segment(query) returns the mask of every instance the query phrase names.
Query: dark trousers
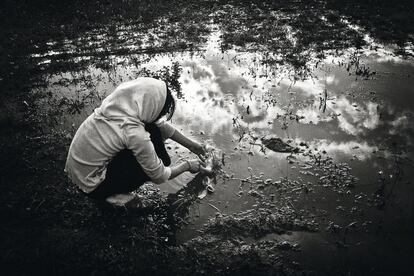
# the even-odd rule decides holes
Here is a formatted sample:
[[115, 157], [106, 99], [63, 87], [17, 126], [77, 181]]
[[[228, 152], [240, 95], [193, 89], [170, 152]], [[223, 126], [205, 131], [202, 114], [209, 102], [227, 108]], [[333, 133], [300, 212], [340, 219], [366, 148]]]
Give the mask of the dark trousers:
[[[136, 159], [131, 150], [127, 149], [123, 149], [116, 155], [113, 158], [108, 165], [105, 179], [95, 190], [88, 194], [89, 197], [99, 200], [103, 200], [109, 196], [116, 194], [127, 193], [135, 190], [145, 182], [150, 180]], [[154, 146], [156, 152], [158, 156], [162, 161], [165, 166], [169, 166], [171, 164], [171, 160], [166, 150], [159, 128], [153, 123], [145, 125], [145, 130], [150, 133], [150, 138]]]

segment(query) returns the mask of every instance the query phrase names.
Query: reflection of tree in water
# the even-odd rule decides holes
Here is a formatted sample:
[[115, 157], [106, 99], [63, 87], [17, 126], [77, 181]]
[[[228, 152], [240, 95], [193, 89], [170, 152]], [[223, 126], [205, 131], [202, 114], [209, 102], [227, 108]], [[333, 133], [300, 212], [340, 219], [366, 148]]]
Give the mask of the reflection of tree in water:
[[[305, 77], [310, 73], [308, 63], [312, 58], [323, 59], [327, 52], [341, 55], [343, 50], [352, 47], [359, 49], [369, 43], [363, 39], [366, 33], [381, 42], [395, 43], [400, 47], [396, 50], [398, 54], [410, 55], [403, 47], [413, 40], [413, 11], [408, 0], [402, 0], [389, 2], [379, 1], [324, 1], [320, 0], [306, 1], [260, 1], [256, 3], [249, 1], [178, 1], [87, 1], [58, 1], [39, 0], [29, 3], [22, 1], [6, 1], [2, 3], [1, 15], [4, 20], [0, 35], [4, 52], [1, 69], [4, 79], [25, 76], [29, 79], [48, 71], [78, 71], [93, 63], [107, 70], [114, 66], [114, 57], [119, 56], [129, 57], [134, 54], [153, 54], [167, 52], [199, 49], [206, 40], [206, 36], [212, 31], [211, 18], [223, 33], [222, 49], [239, 47], [244, 50], [262, 52], [267, 59], [261, 61], [273, 66], [291, 65], [299, 77]], [[29, 56], [33, 54], [48, 55], [49, 63], [43, 58]], [[361, 28], [356, 28], [350, 24], [357, 24]]]
[[137, 74], [138, 76], [147, 77], [152, 77], [160, 79], [166, 82], [168, 87], [174, 92], [175, 92], [176, 97], [180, 99], [184, 96], [182, 92], [181, 85], [179, 81], [179, 78], [181, 74], [182, 70], [178, 62], [174, 62], [171, 67], [164, 66], [163, 68], [154, 72], [145, 68], [141, 69]]

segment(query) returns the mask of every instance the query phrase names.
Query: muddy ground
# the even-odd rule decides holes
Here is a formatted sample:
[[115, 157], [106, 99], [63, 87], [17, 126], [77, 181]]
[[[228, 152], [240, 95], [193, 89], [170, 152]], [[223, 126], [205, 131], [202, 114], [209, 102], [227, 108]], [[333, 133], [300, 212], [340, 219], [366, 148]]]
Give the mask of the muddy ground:
[[[372, 79], [376, 72], [361, 64], [357, 56], [346, 56], [348, 49], [358, 50], [375, 46], [364, 38], [366, 33], [378, 43], [393, 45], [393, 55], [412, 63], [414, 32], [414, 11], [410, 1], [264, 1], [162, 1], [47, 1], [5, 1], [0, 4], [0, 185], [1, 189], [0, 260], [3, 272], [18, 275], [57, 274], [90, 274], [229, 275], [325, 274], [354, 275], [408, 273], [411, 268], [407, 260], [412, 249], [413, 219], [402, 222], [402, 227], [392, 235], [407, 236], [408, 245], [399, 251], [388, 247], [388, 254], [397, 255], [398, 262], [385, 258], [367, 265], [357, 260], [335, 264], [326, 268], [322, 261], [311, 268], [297, 260], [295, 256], [302, 244], [282, 239], [283, 235], [298, 231], [311, 234], [323, 231], [331, 235], [337, 250], [346, 250], [349, 245], [345, 235], [358, 229], [370, 237], [381, 231], [381, 225], [367, 227], [350, 223], [342, 226], [331, 220], [320, 220], [313, 210], [295, 207], [292, 203], [295, 195], [312, 193], [312, 188], [290, 179], [268, 179], [256, 172], [242, 178], [224, 173], [218, 176], [221, 182], [237, 182], [250, 188], [243, 191], [252, 203], [251, 208], [228, 212], [214, 202], [208, 206], [213, 212], [197, 231], [183, 241], [177, 241], [176, 233], [188, 224], [187, 218], [201, 188], [197, 178], [176, 193], [163, 197], [154, 186], [140, 191], [154, 202], [155, 208], [137, 211], [100, 205], [87, 199], [68, 180], [63, 171], [67, 150], [79, 119], [100, 101], [99, 77], [90, 73], [90, 67], [106, 72], [115, 72], [119, 67], [134, 68], [133, 75], [159, 76], [167, 80], [178, 98], [186, 98], [178, 78], [184, 73], [180, 63], [158, 70], [148, 69], [140, 65], [155, 56], [182, 53], [202, 55], [210, 33], [221, 31], [219, 47], [222, 53], [233, 50], [245, 53], [260, 53], [266, 66], [281, 69], [292, 82], [311, 78], [318, 63], [328, 56], [345, 57], [348, 75], [361, 79]], [[284, 146], [282, 150], [273, 142], [275, 152], [288, 151], [309, 158], [307, 165], [316, 167], [321, 178], [317, 184], [331, 187], [335, 194], [346, 194], [358, 181], [346, 163], [336, 163], [322, 152], [309, 150], [306, 143]], [[398, 140], [380, 139], [382, 148], [391, 153], [393, 176], [402, 178], [402, 167], [411, 170], [412, 143]], [[380, 210], [385, 209], [389, 187], [384, 184], [395, 181], [380, 174], [378, 188], [370, 199], [370, 205]], [[56, 98], [53, 87], [86, 87], [91, 92]], [[240, 142], [258, 144], [265, 152], [267, 143], [254, 136], [245, 139], [245, 131], [240, 126]], [[293, 113], [277, 117], [282, 129], [302, 119]], [[123, 80], [115, 73], [106, 82], [116, 84]], [[258, 155], [253, 151], [248, 151], [247, 156]], [[248, 118], [249, 108], [242, 113]], [[322, 94], [321, 107], [326, 102]], [[378, 235], [379, 243], [385, 235]], [[294, 156], [288, 162], [295, 163]]]

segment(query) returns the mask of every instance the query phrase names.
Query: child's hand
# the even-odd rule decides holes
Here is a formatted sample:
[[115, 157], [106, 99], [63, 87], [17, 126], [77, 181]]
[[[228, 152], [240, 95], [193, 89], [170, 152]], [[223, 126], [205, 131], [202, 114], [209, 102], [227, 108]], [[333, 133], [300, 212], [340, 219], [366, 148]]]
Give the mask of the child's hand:
[[199, 159], [192, 159], [190, 160], [186, 160], [186, 162], [188, 165], [188, 171], [190, 171], [192, 173], [197, 173], [201, 171], [203, 169], [201, 168], [206, 166], [205, 162]]
[[203, 161], [205, 161], [207, 152], [207, 148], [208, 146], [204, 144], [198, 144], [196, 147], [191, 150], [193, 153], [197, 154], [198, 157]]

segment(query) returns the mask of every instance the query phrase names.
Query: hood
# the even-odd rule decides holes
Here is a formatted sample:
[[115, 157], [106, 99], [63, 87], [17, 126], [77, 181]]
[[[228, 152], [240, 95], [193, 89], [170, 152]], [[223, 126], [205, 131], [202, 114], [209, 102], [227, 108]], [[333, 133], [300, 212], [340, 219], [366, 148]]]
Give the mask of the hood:
[[134, 80], [122, 83], [109, 95], [104, 99], [99, 109], [100, 113], [107, 118], [124, 118], [128, 117], [132, 119], [137, 119], [144, 123], [153, 123], [160, 113], [165, 103], [166, 97], [166, 82], [152, 78], [141, 77]]

